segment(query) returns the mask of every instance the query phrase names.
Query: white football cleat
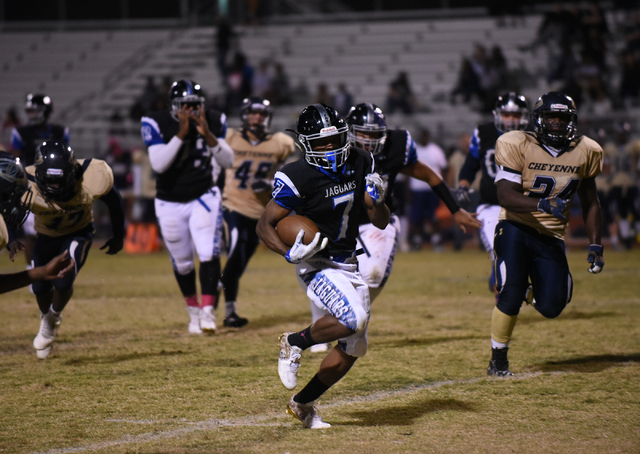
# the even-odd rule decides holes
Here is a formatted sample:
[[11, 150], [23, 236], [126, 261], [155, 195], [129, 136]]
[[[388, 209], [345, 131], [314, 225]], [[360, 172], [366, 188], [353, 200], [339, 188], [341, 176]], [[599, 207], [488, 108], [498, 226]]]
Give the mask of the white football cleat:
[[199, 316], [199, 326], [202, 332], [211, 333], [216, 333], [217, 327], [215, 321], [215, 314], [213, 306], [209, 305], [201, 308]]
[[288, 336], [294, 333], [288, 332], [280, 335], [279, 340], [279, 345], [280, 349], [278, 363], [278, 373], [283, 384], [287, 389], [291, 390], [295, 388], [297, 384], [297, 377], [302, 351], [299, 347], [291, 346], [288, 341]]
[[331, 425], [322, 421], [321, 417], [318, 414], [314, 402], [303, 404], [295, 402], [293, 396], [289, 402], [287, 408], [287, 412], [291, 415], [295, 417], [303, 423], [305, 427], [312, 429], [322, 429], [331, 427]]
[[60, 313], [55, 314], [51, 308], [47, 314], [41, 314], [41, 320], [40, 329], [36, 337], [34, 338], [33, 345], [36, 350], [43, 350], [48, 348], [54, 341], [58, 326], [61, 324], [62, 317]]
[[187, 306], [187, 310], [190, 318], [189, 326], [188, 327], [189, 333], [194, 334], [202, 334], [202, 330], [200, 327], [200, 308], [193, 306]]
[[53, 343], [46, 348], [41, 350], [36, 350], [37, 358], [40, 359], [45, 359], [48, 357], [52, 350], [53, 346]]
[[321, 344], [316, 344], [310, 347], [309, 349], [311, 353], [317, 353], [326, 352], [330, 350], [331, 348], [331, 343], [319, 343]]

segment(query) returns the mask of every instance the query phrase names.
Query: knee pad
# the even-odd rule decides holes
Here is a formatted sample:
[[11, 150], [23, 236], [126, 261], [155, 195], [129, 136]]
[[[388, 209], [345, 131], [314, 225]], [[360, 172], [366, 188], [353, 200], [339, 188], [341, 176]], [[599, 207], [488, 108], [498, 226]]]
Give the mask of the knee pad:
[[558, 317], [563, 311], [566, 306], [563, 302], [557, 301], [547, 305], [541, 306], [538, 300], [534, 306], [537, 311], [546, 318], [552, 319]]
[[193, 271], [195, 266], [193, 261], [183, 261], [177, 262], [179, 261], [172, 260], [174, 269], [178, 274], [182, 275], [186, 275]]

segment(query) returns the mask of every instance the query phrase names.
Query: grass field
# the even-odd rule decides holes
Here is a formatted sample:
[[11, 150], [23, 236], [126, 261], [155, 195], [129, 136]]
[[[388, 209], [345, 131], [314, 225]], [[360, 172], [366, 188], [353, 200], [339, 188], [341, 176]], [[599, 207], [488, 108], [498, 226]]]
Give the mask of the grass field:
[[[308, 304], [295, 279], [293, 267], [274, 254], [259, 250], [242, 280], [239, 310], [251, 323], [241, 330], [222, 329], [214, 336], [196, 336], [187, 334], [187, 315], [166, 255], [110, 257], [94, 248], [77, 281], [75, 296], [67, 307], [52, 356], [39, 362], [31, 345], [40, 323], [34, 296], [24, 289], [0, 297], [0, 452], [98, 453], [412, 453], [640, 453], [640, 249], [627, 252], [605, 251], [606, 267], [601, 275], [587, 274], [586, 251], [574, 250], [568, 254], [575, 284], [573, 301], [558, 319], [546, 320], [530, 307], [522, 308], [509, 354], [515, 379], [487, 378], [486, 369], [490, 355], [489, 330], [494, 300], [487, 288], [489, 265], [486, 253], [474, 250], [436, 254], [430, 251], [399, 254], [388, 287], [374, 303], [369, 331], [369, 351], [342, 381], [320, 398], [319, 413], [334, 427], [320, 431], [307, 430], [283, 412], [291, 393], [282, 386], [277, 375], [277, 339], [280, 332], [303, 329], [311, 322]], [[313, 376], [324, 354], [303, 354], [299, 383], [303, 384]], [[20, 269], [2, 254], [2, 272]]]

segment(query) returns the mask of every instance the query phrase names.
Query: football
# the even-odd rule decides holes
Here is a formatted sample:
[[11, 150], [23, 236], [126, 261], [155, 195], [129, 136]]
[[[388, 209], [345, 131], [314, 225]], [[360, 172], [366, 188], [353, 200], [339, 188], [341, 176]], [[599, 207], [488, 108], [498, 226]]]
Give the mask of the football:
[[299, 215], [289, 215], [278, 222], [276, 229], [282, 241], [289, 246], [293, 245], [300, 230], [304, 230], [305, 232], [302, 241], [305, 245], [309, 244], [313, 239], [315, 235], [319, 230], [316, 224], [309, 218]]

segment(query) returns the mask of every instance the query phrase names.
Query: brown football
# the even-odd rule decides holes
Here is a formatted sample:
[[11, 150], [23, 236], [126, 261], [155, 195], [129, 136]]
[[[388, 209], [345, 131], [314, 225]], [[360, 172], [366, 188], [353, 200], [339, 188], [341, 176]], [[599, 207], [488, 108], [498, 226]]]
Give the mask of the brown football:
[[304, 230], [303, 244], [309, 244], [313, 239], [315, 235], [319, 230], [316, 224], [309, 218], [299, 215], [289, 215], [278, 222], [276, 229], [282, 241], [289, 246], [293, 245], [300, 230]]

